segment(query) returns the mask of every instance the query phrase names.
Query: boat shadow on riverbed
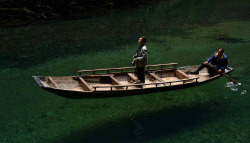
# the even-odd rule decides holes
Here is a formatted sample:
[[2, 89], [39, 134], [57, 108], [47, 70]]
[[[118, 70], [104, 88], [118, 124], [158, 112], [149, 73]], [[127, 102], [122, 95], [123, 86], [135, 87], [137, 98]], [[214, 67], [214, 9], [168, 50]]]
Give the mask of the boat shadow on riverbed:
[[[143, 142], [145, 141], [166, 139], [172, 136], [184, 134], [200, 128], [204, 128], [205, 124], [210, 124], [216, 120], [221, 118], [225, 118], [229, 115], [227, 111], [228, 111], [224, 103], [220, 103], [216, 101], [210, 101], [206, 103], [195, 103], [190, 105], [186, 105], [175, 107], [170, 107], [160, 110], [153, 112], [147, 112], [137, 113], [133, 115], [119, 119], [114, 119], [110, 121], [99, 123], [92, 128], [86, 129], [80, 129], [76, 131], [72, 131], [69, 135], [62, 137], [58, 140], [54, 141], [54, 143], [66, 143], [70, 142], [79, 143], [92, 143], [96, 142], [100, 143], [109, 142]], [[215, 129], [213, 130], [217, 130], [217, 127], [210, 127]], [[206, 134], [205, 132], [201, 132], [201, 134]]]

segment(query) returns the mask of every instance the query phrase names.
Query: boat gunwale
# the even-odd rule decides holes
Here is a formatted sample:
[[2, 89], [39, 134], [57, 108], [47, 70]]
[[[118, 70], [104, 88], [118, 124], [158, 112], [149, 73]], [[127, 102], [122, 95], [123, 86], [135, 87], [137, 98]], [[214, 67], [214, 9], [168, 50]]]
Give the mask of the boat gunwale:
[[[120, 68], [109, 68], [101, 69], [85, 70], [79, 70], [78, 73], [80, 75], [83, 73], [93, 72], [94, 75], [96, 75], [96, 72], [101, 71], [107, 71], [107, 73], [113, 73], [109, 71], [116, 70], [120, 70], [122, 71], [117, 73], [124, 73], [123, 70], [130, 69], [134, 69], [137, 67], [122, 67]], [[179, 64], [177, 63], [170, 63], [166, 64], [161, 64], [151, 65], [147, 65], [144, 67], [148, 69], [144, 71], [150, 71], [150, 67], [160, 67], [160, 69], [152, 69], [152, 71], [158, 70], [169, 69], [177, 69], [174, 67], [177, 67], [175, 66]], [[165, 66], [174, 66], [171, 68], [162, 68]], [[128, 70], [127, 72], [129, 72]]]

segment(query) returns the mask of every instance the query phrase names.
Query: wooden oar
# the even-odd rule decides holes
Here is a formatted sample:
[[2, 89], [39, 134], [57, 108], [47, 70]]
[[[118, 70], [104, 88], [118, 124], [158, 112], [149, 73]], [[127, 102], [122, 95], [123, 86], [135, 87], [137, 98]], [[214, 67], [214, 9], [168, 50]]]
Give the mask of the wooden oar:
[[[226, 74], [222, 72], [220, 74], [224, 75], [226, 77], [232, 81], [233, 83], [238, 84], [240, 84]], [[209, 64], [207, 64], [208, 66], [217, 71], [219, 70]]]

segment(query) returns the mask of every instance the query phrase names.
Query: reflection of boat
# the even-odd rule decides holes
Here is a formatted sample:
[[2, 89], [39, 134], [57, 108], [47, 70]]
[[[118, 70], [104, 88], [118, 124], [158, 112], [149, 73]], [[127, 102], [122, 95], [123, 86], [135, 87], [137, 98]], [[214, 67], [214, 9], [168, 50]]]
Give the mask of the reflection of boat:
[[[112, 68], [106, 69], [84, 70], [78, 71], [79, 76], [67, 76], [53, 77], [33, 76], [33, 77], [40, 87], [51, 92], [64, 97], [77, 99], [82, 98], [98, 98], [113, 97], [134, 95], [167, 91], [190, 87], [199, 85], [218, 78], [222, 76], [221, 74], [217, 74], [213, 76], [210, 76], [206, 68], [200, 71], [200, 74], [196, 75], [189, 74], [191, 70], [195, 70], [198, 66], [188, 66], [176, 68], [177, 63], [172, 63], [168, 64], [149, 65], [145, 67], [145, 77], [146, 79], [145, 84], [135, 83], [139, 81], [134, 74], [135, 69], [134, 67]], [[229, 66], [224, 73], [229, 73], [233, 71]]]

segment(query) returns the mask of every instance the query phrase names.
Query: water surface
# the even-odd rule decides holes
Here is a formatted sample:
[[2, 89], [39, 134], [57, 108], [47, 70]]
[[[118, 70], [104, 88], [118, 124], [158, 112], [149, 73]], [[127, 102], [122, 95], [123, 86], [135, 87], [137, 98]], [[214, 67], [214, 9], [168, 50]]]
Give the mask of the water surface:
[[[32, 142], [36, 143], [49, 142], [55, 143], [110, 142], [148, 142], [152, 143], [181, 142], [220, 142], [224, 143], [239, 142], [245, 143], [250, 141], [250, 132], [249, 79], [250, 25], [249, 2], [245, 0], [240, 1], [232, 0], [207, 0], [201, 1], [193, 0], [187, 1], [181, 0], [156, 1], [136, 9], [118, 10], [109, 15], [88, 19], [51, 22], [39, 25], [31, 25], [23, 27], [0, 28], [0, 86], [1, 99], [0, 110], [0, 143], [7, 143]], [[153, 64], [177, 62], [181, 66], [199, 64], [219, 48], [224, 48], [226, 53], [229, 57], [229, 65], [236, 69], [230, 76], [242, 84], [235, 92], [224, 86], [229, 80], [224, 77], [204, 85], [192, 88], [167, 92], [128, 97], [101, 99], [74, 100], [61, 97], [45, 91], [39, 88], [31, 77], [32, 75], [53, 76], [76, 75], [78, 70], [85, 69], [120, 67], [130, 66], [132, 56], [136, 49], [137, 38], [142, 35], [146, 36], [148, 40], [147, 46], [149, 51], [149, 64]], [[245, 90], [246, 94], [240, 94]]]

